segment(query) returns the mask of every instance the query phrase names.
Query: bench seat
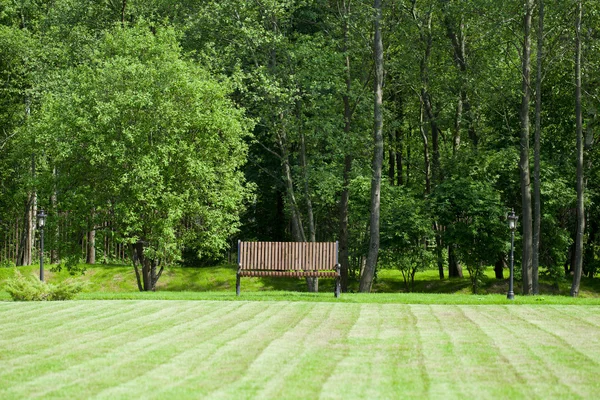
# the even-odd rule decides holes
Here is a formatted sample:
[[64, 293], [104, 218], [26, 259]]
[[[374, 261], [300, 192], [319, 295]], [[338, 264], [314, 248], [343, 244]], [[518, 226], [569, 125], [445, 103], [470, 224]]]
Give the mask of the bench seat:
[[338, 242], [246, 242], [238, 241], [238, 270], [236, 276], [236, 295], [240, 295], [240, 277], [314, 277], [335, 278], [335, 286], [334, 293], [337, 298], [340, 293], [340, 266], [338, 262]]

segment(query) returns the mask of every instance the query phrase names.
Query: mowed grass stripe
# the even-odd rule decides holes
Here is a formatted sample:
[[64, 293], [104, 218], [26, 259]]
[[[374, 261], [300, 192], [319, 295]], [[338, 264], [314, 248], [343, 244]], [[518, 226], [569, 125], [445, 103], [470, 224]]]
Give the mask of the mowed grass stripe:
[[[503, 368], [508, 371], [514, 371], [518, 385], [518, 393], [531, 398], [569, 398], [578, 397], [578, 389], [571, 385], [565, 380], [562, 372], [563, 368], [570, 368], [570, 362], [562, 359], [552, 350], [556, 344], [556, 339], [553, 335], [538, 329], [524, 317], [530, 307], [505, 307], [492, 314], [487, 310], [476, 307], [464, 307], [465, 311], [471, 320], [477, 323], [483, 333], [493, 340], [498, 351], [507, 362]], [[547, 317], [551, 319], [557, 318], [548, 307], [546, 311]], [[506, 382], [512, 382], [508, 376]]]
[[[79, 348], [78, 343], [81, 333], [65, 338], [72, 350], [64, 353], [65, 363], [45, 364], [42, 358], [32, 370], [44, 371], [40, 374], [32, 374], [20, 384], [8, 388], [6, 382], [0, 381], [0, 387], [7, 389], [0, 391], [0, 398], [51, 397], [87, 398], [101, 391], [132, 379], [144, 373], [150, 366], [159, 365], [178, 352], [186, 351], [192, 338], [209, 333], [216, 329], [229, 329], [235, 318], [248, 314], [248, 307], [242, 303], [220, 303], [170, 302], [162, 305], [160, 315], [155, 316], [155, 302], [139, 301], [137, 305], [145, 320], [136, 324], [137, 330], [132, 332], [129, 328], [131, 324], [113, 327], [107, 324], [105, 333], [109, 336], [117, 334], [100, 346], [93, 342], [84, 348]], [[210, 309], [220, 309], [218, 318], [210, 315]], [[205, 322], [205, 332], [198, 329], [198, 320]], [[224, 310], [228, 311], [224, 317], [220, 312]]]
[[[570, 348], [569, 351], [573, 357], [577, 358], [586, 365], [598, 371], [600, 367], [600, 355], [598, 351], [600, 348], [600, 334], [597, 326], [591, 324], [577, 313], [573, 313], [565, 312], [565, 308], [553, 306], [547, 309], [531, 308], [523, 309], [522, 317], [532, 324], [538, 329], [554, 337], [555, 341], [562, 342], [560, 347]], [[547, 318], [550, 312], [553, 318]]]
[[[513, 398], [521, 396], [527, 396], [528, 390], [524, 383], [507, 365], [508, 364], [491, 339], [481, 331], [480, 327], [467, 318], [460, 306], [415, 305], [411, 308], [417, 319], [418, 330], [423, 347], [424, 364], [429, 378], [429, 391], [426, 397], [445, 399], [480, 398]], [[492, 319], [490, 323], [495, 330], [499, 321]], [[488, 312], [493, 312], [499, 307], [487, 307]], [[502, 382], [511, 382], [503, 386]]]
[[95, 354], [101, 354], [113, 348], [117, 342], [120, 346], [136, 337], [137, 332], [141, 329], [147, 329], [148, 313], [152, 313], [154, 318], [169, 318], [174, 321], [180, 317], [172, 316], [158, 303], [152, 304], [148, 303], [144, 313], [140, 313], [138, 305], [131, 302], [119, 310], [118, 304], [98, 304], [92, 301], [85, 310], [86, 314], [80, 318], [72, 318], [66, 315], [62, 316], [63, 320], [67, 319], [61, 332], [57, 332], [53, 335], [46, 334], [46, 330], [42, 328], [42, 335], [32, 339], [30, 335], [24, 334], [12, 340], [12, 346], [6, 350], [12, 357], [3, 364], [3, 368], [0, 372], [0, 383], [19, 378], [11, 375], [31, 376], [38, 369], [44, 370], [48, 368], [58, 370], [62, 365], [66, 367], [80, 360], [84, 360]]
[[[321, 394], [321, 398], [397, 398], [400, 393], [404, 397], [419, 397], [424, 393], [427, 383], [420, 367], [420, 343], [414, 340], [415, 326], [409, 306], [393, 304], [361, 304], [355, 322], [338, 345], [343, 347], [344, 358], [337, 366], [328, 381], [324, 386]], [[363, 381], [367, 384], [357, 384]]]
[[600, 365], [598, 361], [600, 356], [600, 343], [598, 330], [590, 327], [578, 317], [576, 312], [570, 313], [564, 313], [562, 308], [551, 307], [547, 309], [533, 308], [529, 307], [516, 310], [520, 318], [533, 326], [531, 330], [537, 333], [538, 346], [541, 350], [539, 355], [547, 366], [548, 372], [554, 374], [559, 381], [577, 395], [585, 398], [597, 394], [600, 389], [600, 383], [596, 380], [592, 382], [587, 382], [587, 376], [600, 373]]
[[[89, 306], [83, 302], [74, 303], [72, 302], [61, 302], [59, 307], [54, 307], [50, 302], [26, 302], [4, 303], [0, 302], [0, 305], [14, 305], [10, 308], [2, 307], [0, 313], [3, 322], [0, 328], [0, 333], [4, 336], [11, 336], [27, 330], [43, 329], [48, 331], [61, 325], [61, 321], [68, 316], [75, 316], [83, 319], [82, 315]], [[19, 320], [26, 318], [31, 322], [24, 328]]]
[[[28, 355], [30, 347], [39, 347], [38, 340], [43, 340], [47, 343], [51, 344], [55, 342], [64, 342], [65, 335], [69, 335], [73, 332], [82, 329], [94, 332], [94, 328], [101, 332], [107, 325], [108, 320], [111, 324], [115, 324], [115, 319], [120, 319], [126, 321], [138, 315], [135, 305], [126, 306], [98, 307], [92, 304], [83, 304], [79, 307], [74, 307], [69, 313], [65, 310], [51, 311], [46, 312], [44, 305], [39, 309], [37, 315], [33, 316], [33, 323], [25, 326], [16, 322], [12, 323], [11, 329], [2, 330], [2, 337], [22, 337], [22, 342], [18, 347], [18, 351]], [[43, 336], [34, 341], [27, 334], [32, 330], [39, 330], [44, 332]], [[161, 309], [157, 305], [157, 310]]]
[[245, 303], [245, 313], [234, 316], [236, 320], [229, 329], [221, 330], [212, 335], [199, 336], [187, 351], [179, 353], [161, 365], [149, 370], [145, 374], [99, 394], [98, 398], [128, 398], [138, 387], [143, 386], [149, 390], [144, 398], [204, 398], [212, 392], [224, 386], [228, 386], [240, 378], [251, 364], [273, 340], [300, 322], [310, 307], [306, 304], [283, 303]]
[[333, 343], [338, 342], [349, 326], [343, 322], [348, 318], [343, 313], [344, 308], [331, 302], [313, 306], [305, 313], [301, 321], [282, 335], [271, 342], [249, 366], [244, 375], [231, 385], [226, 386], [210, 394], [209, 399], [224, 399], [245, 396], [257, 398], [318, 398], [323, 385], [335, 369], [343, 354], [330, 347]]

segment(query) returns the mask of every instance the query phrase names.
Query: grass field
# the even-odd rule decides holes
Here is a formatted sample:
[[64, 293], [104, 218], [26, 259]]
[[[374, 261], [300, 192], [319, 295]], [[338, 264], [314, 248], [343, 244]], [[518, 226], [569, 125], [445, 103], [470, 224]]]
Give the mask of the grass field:
[[173, 398], [300, 398], [390, 398], [478, 398], [594, 398], [600, 391], [600, 306], [544, 305], [430, 305], [423, 304], [359, 303], [289, 301], [111, 301], [90, 300], [84, 301], [27, 303], [0, 302], [0, 399], [46, 398]]

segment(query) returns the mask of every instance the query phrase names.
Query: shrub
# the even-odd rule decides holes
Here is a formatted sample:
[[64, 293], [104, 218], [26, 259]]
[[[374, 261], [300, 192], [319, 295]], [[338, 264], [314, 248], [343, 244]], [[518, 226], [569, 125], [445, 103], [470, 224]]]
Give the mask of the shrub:
[[5, 260], [0, 261], [0, 268], [11, 268], [15, 267], [15, 263], [11, 260], [9, 260], [5, 259]]
[[42, 301], [69, 300], [74, 298], [76, 294], [80, 292], [83, 288], [83, 283], [69, 280], [56, 284], [51, 284], [40, 281], [34, 274], [28, 277], [24, 276], [16, 269], [14, 277], [7, 280], [5, 289], [11, 296], [14, 301]]

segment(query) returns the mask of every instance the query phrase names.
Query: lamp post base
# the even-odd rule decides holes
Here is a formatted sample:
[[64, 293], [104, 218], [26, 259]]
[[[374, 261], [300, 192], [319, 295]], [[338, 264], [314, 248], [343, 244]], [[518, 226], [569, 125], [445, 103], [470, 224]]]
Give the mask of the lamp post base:
[[508, 292], [507, 297], [508, 300], [514, 300], [514, 292], [510, 291], [512, 292]]

